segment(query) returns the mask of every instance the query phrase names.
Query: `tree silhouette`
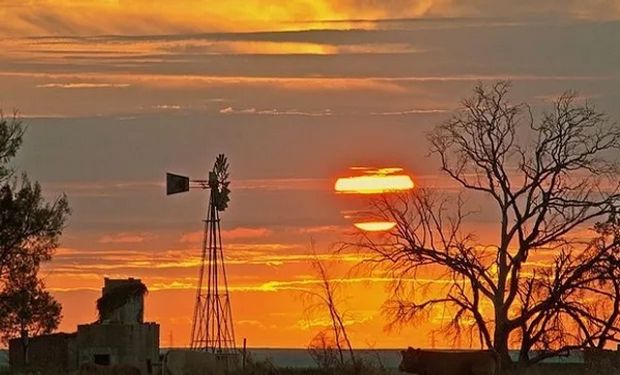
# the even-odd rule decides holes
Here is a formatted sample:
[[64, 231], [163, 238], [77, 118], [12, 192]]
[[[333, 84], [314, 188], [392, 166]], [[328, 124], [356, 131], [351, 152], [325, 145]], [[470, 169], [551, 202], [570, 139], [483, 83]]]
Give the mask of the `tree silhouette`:
[[69, 212], [67, 200], [64, 195], [50, 202], [45, 200], [38, 182], [32, 183], [24, 174], [18, 179], [8, 164], [21, 145], [24, 132], [18, 117], [6, 118], [0, 113], [0, 330], [4, 341], [12, 337], [18, 336], [22, 337], [25, 357], [27, 361], [27, 339], [29, 335], [50, 332], [57, 327], [60, 320], [60, 305], [44, 290], [44, 286], [37, 276], [41, 262], [50, 260], [53, 252], [59, 243], [59, 239]]
[[[428, 136], [432, 153], [439, 158], [442, 171], [458, 186], [459, 194], [422, 187], [409, 195], [386, 195], [372, 203], [379, 219], [397, 222], [396, 228], [384, 236], [362, 235], [356, 244], [374, 254], [370, 262], [384, 266], [395, 280], [386, 310], [396, 324], [405, 324], [426, 314], [448, 312], [450, 322], [441, 327], [455, 337], [465, 337], [499, 353], [505, 365], [510, 364], [509, 347], [519, 348], [519, 365], [526, 366], [573, 349], [588, 347], [604, 348], [607, 343], [620, 341], [620, 240], [616, 210], [620, 202], [620, 186], [617, 159], [620, 149], [620, 129], [587, 103], [579, 104], [574, 93], [568, 92], [558, 98], [552, 110], [535, 121], [529, 106], [508, 101], [509, 82], [498, 82], [489, 87], [480, 84], [451, 119], [435, 128]], [[494, 210], [497, 216], [493, 244], [484, 243], [465, 226], [475, 222], [476, 211], [469, 210], [470, 195]], [[404, 281], [421, 274], [444, 281], [440, 291], [421, 293], [420, 282], [413, 285]]]
[[26, 177], [22, 177], [21, 182], [6, 182], [0, 188], [0, 286], [6, 285], [10, 275], [16, 268], [23, 272], [36, 272], [41, 262], [50, 260], [53, 250], [57, 247], [62, 230], [69, 211], [67, 200], [64, 196], [50, 203], [44, 201], [39, 183], [30, 183]]
[[[311, 316], [317, 313], [329, 316], [329, 323], [327, 327], [316, 334], [311, 341], [308, 348], [312, 357], [320, 368], [327, 369], [356, 363], [356, 359], [345, 323], [345, 315], [341, 309], [340, 303], [338, 283], [330, 278], [329, 270], [316, 253], [310, 262], [317, 278], [316, 288], [302, 291], [307, 303], [305, 313]], [[314, 253], [314, 242], [312, 248]]]
[[[43, 283], [37, 279], [36, 274], [31, 272], [14, 272], [5, 288], [0, 293], [0, 332], [2, 332], [2, 341], [6, 343], [10, 338], [21, 337], [26, 345], [29, 336], [49, 333], [57, 328], [61, 318], [61, 306], [44, 288]], [[25, 358], [27, 354], [27, 345], [23, 346]]]
[[21, 122], [15, 113], [11, 118], [6, 118], [0, 110], [0, 182], [5, 181], [7, 177], [11, 175], [12, 170], [5, 164], [13, 158], [21, 145], [24, 132]]

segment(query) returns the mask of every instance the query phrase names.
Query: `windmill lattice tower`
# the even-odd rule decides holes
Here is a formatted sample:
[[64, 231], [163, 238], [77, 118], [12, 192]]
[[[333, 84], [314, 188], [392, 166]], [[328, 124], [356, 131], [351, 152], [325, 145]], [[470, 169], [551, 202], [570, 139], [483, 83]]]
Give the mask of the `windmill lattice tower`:
[[[236, 347], [232, 315], [222, 244], [220, 228], [220, 213], [227, 208], [229, 197], [228, 164], [225, 156], [221, 153], [217, 158], [212, 171], [209, 174], [209, 180], [192, 180], [194, 187], [210, 190], [208, 209], [204, 220], [204, 231], [195, 305], [192, 323], [190, 348], [196, 350], [202, 350], [217, 354], [232, 354], [236, 352]], [[189, 178], [168, 173], [167, 178], [167, 194], [173, 194], [189, 190], [190, 186]]]

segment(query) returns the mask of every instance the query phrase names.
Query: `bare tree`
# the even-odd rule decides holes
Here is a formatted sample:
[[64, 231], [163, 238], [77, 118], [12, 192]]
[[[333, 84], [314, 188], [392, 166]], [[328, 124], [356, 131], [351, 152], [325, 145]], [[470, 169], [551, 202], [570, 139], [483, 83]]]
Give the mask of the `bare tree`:
[[[574, 93], [568, 92], [558, 98], [552, 109], [536, 121], [527, 104], [512, 104], [508, 99], [509, 82], [498, 82], [489, 87], [478, 85], [472, 97], [463, 101], [461, 110], [429, 134], [431, 152], [439, 158], [442, 171], [459, 186], [459, 195], [421, 188], [408, 195], [386, 195], [374, 202], [375, 213], [382, 219], [397, 222], [396, 227], [386, 236], [363, 235], [355, 244], [374, 253], [371, 261], [386, 267], [394, 279], [393, 296], [385, 306], [394, 323], [403, 324], [439, 308], [449, 312], [450, 320], [444, 327], [457, 338], [467, 334], [482, 346], [497, 351], [505, 364], [510, 363], [509, 346], [520, 349], [518, 364], [526, 366], [571, 349], [590, 347], [603, 348], [607, 343], [620, 341], [620, 248], [619, 223], [615, 211], [620, 203], [618, 158], [620, 154], [620, 129], [587, 103], [580, 105]], [[493, 210], [498, 218], [492, 244], [483, 243], [474, 233], [465, 230], [465, 225], [475, 219], [476, 212], [468, 210], [471, 195]], [[420, 288], [403, 281], [421, 274], [433, 275], [448, 281], [439, 293], [420, 295]]]
[[[342, 366], [348, 362], [355, 363], [355, 357], [351, 343], [346, 328], [344, 321], [344, 314], [338, 307], [337, 285], [331, 280], [326, 267], [317, 256], [311, 262], [313, 268], [319, 279], [318, 289], [314, 290], [309, 290], [304, 292], [309, 302], [306, 311], [311, 315], [318, 311], [324, 312], [327, 311], [329, 318], [329, 328], [320, 332], [315, 336], [309, 346], [311, 353], [319, 365], [329, 366], [331, 364]], [[331, 358], [333, 349], [335, 349], [336, 358]], [[345, 357], [348, 353], [348, 359]]]

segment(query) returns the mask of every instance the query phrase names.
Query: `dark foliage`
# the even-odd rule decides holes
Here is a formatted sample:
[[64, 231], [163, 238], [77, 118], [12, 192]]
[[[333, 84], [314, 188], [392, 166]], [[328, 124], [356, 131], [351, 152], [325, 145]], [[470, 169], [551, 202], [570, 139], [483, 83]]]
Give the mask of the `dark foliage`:
[[48, 261], [57, 246], [69, 212], [68, 202], [64, 194], [51, 202], [44, 200], [40, 185], [32, 182], [24, 175], [20, 178], [14, 176], [13, 169], [7, 164], [20, 148], [24, 131], [20, 121], [16, 116], [8, 119], [0, 114], [0, 328], [3, 340], [17, 336], [24, 338], [33, 334], [49, 333], [57, 327], [60, 321], [61, 308], [51, 295], [44, 290], [44, 286], [37, 276], [41, 262]]
[[39, 184], [30, 182], [27, 178], [23, 177], [21, 183], [6, 183], [0, 187], [0, 286], [6, 282], [8, 275], [18, 269], [22, 272], [37, 272], [40, 262], [50, 260], [53, 250], [58, 246], [60, 237], [69, 211], [67, 199], [63, 196], [50, 203], [45, 201]]
[[15, 114], [10, 118], [6, 118], [0, 110], [0, 181], [2, 181], [11, 174], [11, 169], [5, 164], [15, 155], [22, 143], [22, 137], [24, 133], [24, 129], [20, 120]]
[[0, 325], [1, 339], [5, 344], [11, 338], [26, 334], [31, 336], [50, 333], [59, 326], [61, 318], [61, 305], [45, 290], [43, 283], [33, 274], [17, 273], [12, 275], [10, 281], [0, 294]]

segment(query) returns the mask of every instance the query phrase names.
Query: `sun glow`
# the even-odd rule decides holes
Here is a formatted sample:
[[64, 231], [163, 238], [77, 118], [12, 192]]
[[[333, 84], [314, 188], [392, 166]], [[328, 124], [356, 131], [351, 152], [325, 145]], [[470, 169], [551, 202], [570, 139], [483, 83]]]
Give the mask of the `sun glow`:
[[407, 175], [374, 175], [372, 176], [344, 177], [338, 179], [335, 185], [335, 191], [343, 193], [372, 194], [377, 194], [389, 192], [410, 190], [415, 186], [411, 178]]
[[359, 229], [364, 231], [371, 232], [387, 231], [390, 230], [396, 226], [396, 223], [392, 222], [384, 222], [380, 221], [378, 222], [364, 222], [354, 223], [354, 226]]
[[[360, 166], [354, 166], [349, 169], [359, 176], [342, 177], [337, 179], [334, 188], [337, 193], [371, 195], [407, 191], [413, 189], [415, 186], [410, 176], [404, 173], [402, 168], [397, 167], [381, 168], [375, 168]], [[352, 209], [341, 211], [344, 215], [345, 219], [351, 220], [357, 229], [368, 232], [377, 232], [388, 231], [396, 226], [396, 222], [386, 221], [378, 221], [374, 220], [357, 207]]]

